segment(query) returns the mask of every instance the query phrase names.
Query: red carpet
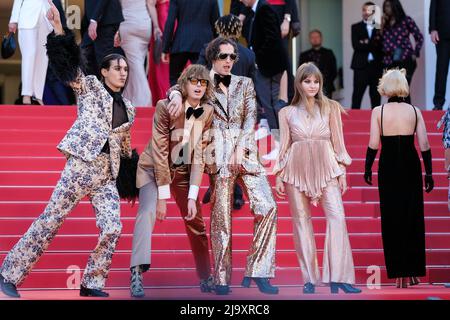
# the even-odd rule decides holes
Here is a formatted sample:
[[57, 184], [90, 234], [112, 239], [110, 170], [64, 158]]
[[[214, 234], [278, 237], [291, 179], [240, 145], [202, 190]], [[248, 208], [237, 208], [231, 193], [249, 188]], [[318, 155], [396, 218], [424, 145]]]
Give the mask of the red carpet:
[[[33, 221], [43, 210], [64, 166], [65, 160], [55, 147], [72, 123], [76, 115], [76, 107], [0, 106], [0, 261]], [[344, 118], [344, 128], [347, 147], [354, 161], [348, 171], [351, 188], [344, 197], [347, 221], [356, 269], [357, 284], [365, 285], [368, 278], [367, 267], [371, 265], [381, 266], [381, 283], [390, 285], [393, 281], [386, 278], [380, 231], [378, 192], [375, 185], [371, 187], [365, 185], [362, 175], [368, 138], [370, 112], [366, 111], [350, 111], [348, 116]], [[425, 195], [427, 266], [427, 276], [421, 279], [424, 285], [406, 290], [394, 290], [390, 287], [385, 287], [381, 290], [364, 290], [363, 299], [423, 299], [441, 294], [443, 298], [449, 299], [448, 290], [424, 284], [450, 282], [450, 217], [447, 206], [447, 194], [448, 182], [444, 167], [444, 152], [441, 141], [442, 135], [435, 127], [443, 112], [424, 112], [434, 159], [433, 164], [436, 187], [432, 193]], [[94, 214], [86, 198], [71, 214], [56, 238], [20, 289], [34, 289], [24, 292], [23, 297], [31, 299], [45, 297], [51, 299], [66, 298], [77, 299], [77, 291], [43, 291], [51, 289], [65, 289], [71, 273], [66, 273], [68, 266], [84, 268], [89, 254], [96, 244], [97, 236]], [[190, 290], [174, 288], [185, 286], [191, 287], [198, 285], [194, 264], [182, 222], [174, 202], [170, 201], [167, 221], [156, 224], [153, 241], [153, 263], [151, 271], [145, 275], [145, 286], [151, 288], [148, 295], [156, 299], [181, 298], [208, 299], [212, 296], [201, 295], [197, 288]], [[290, 299], [307, 298], [300, 294], [301, 276], [293, 244], [290, 215], [286, 201], [279, 201], [279, 216], [277, 248], [277, 273], [273, 283], [284, 286], [276, 299]], [[123, 232], [107, 283], [108, 288], [127, 289], [129, 284], [129, 262], [136, 207], [132, 208], [124, 201], [122, 209]], [[233, 285], [238, 285], [242, 277], [246, 251], [249, 246], [252, 230], [252, 218], [247, 204], [242, 210], [234, 213], [233, 233], [234, 263]], [[142, 151], [150, 136], [153, 110], [138, 108], [137, 119], [133, 129], [133, 146]], [[313, 208], [314, 225], [321, 264], [325, 226], [326, 222], [321, 208]], [[254, 289], [248, 290], [237, 288], [232, 291], [239, 298], [245, 299], [249, 294], [254, 298], [266, 299]], [[113, 290], [112, 299], [129, 297], [127, 290]], [[335, 298], [329, 295], [328, 288], [321, 288], [315, 299]], [[205, 192], [208, 180], [205, 175], [200, 197]], [[209, 206], [204, 206], [204, 214], [209, 225]], [[274, 179], [271, 175], [270, 180], [273, 185]], [[339, 298], [349, 298], [341, 294]]]

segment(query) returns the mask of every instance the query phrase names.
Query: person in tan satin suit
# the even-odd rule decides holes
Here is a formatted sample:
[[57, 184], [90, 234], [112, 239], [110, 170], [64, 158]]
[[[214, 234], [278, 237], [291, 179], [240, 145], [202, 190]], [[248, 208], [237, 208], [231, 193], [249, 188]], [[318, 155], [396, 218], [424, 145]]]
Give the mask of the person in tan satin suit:
[[[234, 185], [236, 181], [241, 184], [249, 200], [251, 209], [254, 215], [254, 237], [247, 258], [247, 264], [242, 286], [249, 287], [252, 280], [256, 283], [262, 293], [277, 294], [278, 288], [270, 284], [269, 279], [274, 277], [275, 269], [275, 253], [277, 218], [277, 208], [265, 170], [259, 161], [257, 144], [254, 138], [254, 129], [256, 122], [256, 103], [254, 86], [250, 78], [232, 75], [231, 70], [238, 56], [236, 43], [231, 40], [219, 37], [212, 41], [206, 49], [206, 58], [212, 65], [211, 76], [215, 82], [214, 95], [211, 102], [214, 107], [214, 117], [212, 127], [212, 140], [206, 151], [206, 168], [211, 177], [212, 183], [211, 210], [211, 242], [215, 265], [214, 272], [215, 293], [221, 295], [228, 295], [232, 269], [231, 259], [232, 251], [231, 216]], [[169, 110], [178, 110], [181, 105], [179, 95], [175, 93], [180, 89], [176, 87], [171, 89], [169, 97], [175, 108], [169, 107]]]
[[341, 114], [344, 110], [338, 102], [326, 98], [323, 93], [323, 78], [318, 68], [312, 63], [305, 63], [298, 68], [295, 83], [295, 94], [291, 105], [282, 109], [279, 114], [281, 150], [273, 171], [277, 176], [276, 189], [278, 196], [283, 199], [287, 192], [293, 221], [294, 241], [305, 284], [303, 293], [314, 293], [316, 284], [320, 283], [320, 276], [310, 210], [310, 203], [316, 206], [321, 201], [327, 220], [327, 227], [323, 260], [323, 283], [330, 283], [331, 293], [338, 293], [339, 288], [348, 293], [358, 293], [362, 291], [352, 286], [355, 282], [354, 264], [346, 224], [342, 196], [347, 191], [346, 168], [352, 161], [345, 148], [342, 125]]
[[168, 99], [158, 101], [153, 121], [152, 137], [145, 150], [141, 155], [138, 163], [137, 178], [137, 188], [140, 188], [139, 200], [140, 204], [135, 226], [131, 262], [131, 295], [135, 297], [144, 297], [144, 291], [142, 283], [142, 273], [150, 268], [151, 236], [156, 219], [163, 221], [166, 214], [166, 201], [172, 193], [183, 218], [195, 261], [198, 276], [201, 280], [200, 285], [201, 292], [209, 292], [213, 289], [207, 238], [205, 224], [202, 216], [198, 199], [198, 194], [204, 170], [204, 151], [209, 138], [209, 129], [211, 125], [214, 108], [206, 103], [209, 99], [211, 88], [211, 83], [208, 70], [200, 65], [190, 65], [179, 78], [178, 83], [182, 90], [184, 110], [176, 117], [171, 117], [167, 110]]

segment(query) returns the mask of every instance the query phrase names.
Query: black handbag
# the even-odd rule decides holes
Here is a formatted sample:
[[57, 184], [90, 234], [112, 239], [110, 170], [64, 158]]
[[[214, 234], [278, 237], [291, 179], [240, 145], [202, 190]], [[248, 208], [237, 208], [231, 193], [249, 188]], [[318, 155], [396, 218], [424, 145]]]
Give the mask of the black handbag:
[[139, 195], [139, 190], [136, 186], [137, 165], [139, 160], [139, 155], [136, 149], [133, 149], [131, 158], [125, 157], [121, 157], [120, 162], [119, 174], [116, 180], [116, 184], [120, 198], [125, 199], [129, 201], [133, 201], [137, 199]]
[[14, 33], [10, 32], [9, 34], [4, 36], [2, 41], [1, 50], [1, 55], [3, 59], [7, 59], [14, 55], [16, 48], [16, 42], [14, 37]]
[[154, 40], [153, 57], [155, 64], [159, 64], [160, 62], [163, 48], [162, 39], [160, 36], [156, 36]]

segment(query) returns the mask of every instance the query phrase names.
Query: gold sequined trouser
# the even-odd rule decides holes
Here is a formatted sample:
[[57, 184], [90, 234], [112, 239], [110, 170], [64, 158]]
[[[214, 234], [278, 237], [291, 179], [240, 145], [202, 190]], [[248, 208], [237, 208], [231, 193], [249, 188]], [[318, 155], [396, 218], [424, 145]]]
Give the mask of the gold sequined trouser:
[[247, 256], [247, 261], [245, 275], [249, 277], [270, 278], [274, 278], [275, 268], [276, 238], [277, 216], [277, 207], [269, 183], [265, 174], [244, 174], [246, 173], [224, 178], [217, 175], [212, 177], [212, 184], [213, 188], [211, 202], [211, 236], [212, 250], [214, 258], [214, 280], [216, 285], [229, 285], [231, 281], [232, 263], [232, 203], [234, 186], [236, 179], [241, 185], [249, 200], [251, 209], [254, 216], [254, 231], [253, 240]]
[[[323, 257], [323, 283], [338, 282], [342, 283], [355, 284], [355, 279], [354, 266], [349, 238], [346, 225], [345, 216], [341, 193], [337, 180], [333, 179], [323, 191], [321, 202], [327, 221], [326, 233]], [[293, 226], [294, 242], [303, 277], [304, 283], [309, 283], [316, 284], [320, 283], [320, 275], [316, 251], [316, 247], [310, 209], [310, 199], [291, 184], [285, 183], [286, 191], [289, 201], [290, 209], [293, 221]]]
[[95, 212], [97, 226], [100, 230], [98, 242], [88, 260], [81, 284], [85, 287], [91, 289], [102, 289], [108, 276], [114, 251], [120, 236], [122, 225], [120, 219], [120, 200], [116, 185], [116, 181], [112, 178], [110, 160], [110, 156], [102, 152], [97, 158], [90, 162], [86, 162], [73, 156], [69, 158], [47, 206], [44, 211], [32, 224], [28, 230], [11, 250], [4, 260], [0, 270], [1, 275], [7, 280], [17, 285], [21, 284], [55, 237], [69, 213], [84, 196], [89, 196]]

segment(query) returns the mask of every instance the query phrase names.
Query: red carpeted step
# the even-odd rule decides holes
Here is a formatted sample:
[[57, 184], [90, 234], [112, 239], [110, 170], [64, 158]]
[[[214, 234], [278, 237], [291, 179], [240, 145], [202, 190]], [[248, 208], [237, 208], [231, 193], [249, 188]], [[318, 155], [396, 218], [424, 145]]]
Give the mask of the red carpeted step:
[[[64, 162], [58, 163], [53, 161], [54, 166], [54, 170], [46, 171], [35, 171], [37, 172], [29, 171], [0, 171], [0, 180], [4, 186], [55, 186], [60, 177], [60, 172], [57, 170], [62, 170], [64, 167]], [[353, 172], [349, 169], [347, 172], [348, 182], [351, 187], [368, 187], [363, 178], [363, 172]], [[433, 176], [435, 184], [435, 187], [448, 187], [449, 183], [448, 178], [448, 174], [444, 173], [434, 173]], [[377, 168], [373, 168], [373, 185], [378, 186], [377, 172]], [[268, 178], [271, 185], [275, 185], [276, 176], [272, 175], [268, 175]], [[202, 186], [209, 186], [209, 179], [204, 175]]]
[[[49, 250], [58, 251], [67, 250], [71, 251], [78, 250], [92, 250], [98, 242], [98, 235], [92, 235], [57, 235], [55, 239], [49, 246]], [[154, 234], [152, 238], [152, 244], [153, 250], [188, 250], [190, 247], [189, 242], [185, 234]], [[376, 233], [366, 234], [350, 234], [351, 245], [353, 249], [382, 249], [381, 234]], [[448, 249], [450, 241], [450, 233], [431, 233], [426, 235], [426, 248], [444, 249]], [[233, 234], [233, 249], [244, 250], [249, 249], [252, 238], [251, 234]], [[294, 250], [292, 234], [277, 234], [277, 250]], [[8, 251], [19, 240], [20, 236], [0, 235], [0, 251]], [[132, 234], [123, 234], [117, 247], [117, 250], [130, 250], [132, 243]], [[316, 243], [318, 247], [324, 247], [324, 234], [316, 234]]]
[[[0, 144], [0, 155], [9, 157], [14, 156], [39, 157], [46, 156], [57, 157], [62, 155], [56, 148], [58, 142], [53, 142], [51, 143], [36, 143], [32, 144], [26, 143], [4, 143]], [[347, 146], [347, 150], [352, 158], [365, 159], [367, 144], [363, 145], [359, 145]], [[434, 158], [444, 158], [444, 148], [440, 145], [432, 147], [432, 153]], [[137, 148], [139, 153], [145, 149], [147, 141], [137, 142], [133, 140], [133, 148]], [[264, 154], [261, 150], [260, 155]]]
[[[58, 234], [62, 235], [81, 234], [95, 234], [98, 230], [94, 218], [68, 218], [63, 225]], [[355, 218], [347, 217], [346, 221], [349, 233], [381, 233], [381, 225], [380, 221], [373, 218]], [[8, 218], [0, 218], [0, 235], [16, 235], [25, 233], [34, 220], [33, 218], [18, 219]], [[155, 225], [154, 234], [167, 234], [171, 233], [182, 234], [186, 231], [183, 220], [179, 217], [172, 217], [162, 222], [157, 221]], [[450, 228], [450, 217], [426, 217], [426, 232], [447, 232]], [[234, 233], [240, 233], [251, 234], [253, 231], [253, 217], [237, 217], [233, 219], [232, 229]], [[279, 217], [277, 224], [277, 232], [281, 234], [288, 233], [292, 233], [292, 221], [290, 217]], [[326, 217], [314, 217], [312, 220], [315, 233], [326, 233]], [[123, 227], [122, 232], [132, 234], [135, 226], [135, 218], [122, 218]], [[206, 224], [209, 229], [209, 217], [204, 218]]]
[[[76, 265], [84, 268], [91, 251], [84, 252], [66, 252], [62, 253], [50, 252], [46, 252], [35, 266], [33, 271], [46, 270], [62, 270], [67, 269], [69, 265]], [[180, 251], [167, 252], [157, 251], [152, 251], [152, 269], [169, 268], [195, 268], [195, 264], [191, 250]], [[362, 251], [360, 250], [353, 250], [353, 257], [355, 266], [360, 267], [365, 267], [373, 265], [384, 266], [384, 258], [383, 249]], [[279, 268], [287, 268], [298, 267], [299, 264], [295, 250], [281, 251], [279, 250], [276, 255], [276, 263]], [[450, 253], [450, 250], [434, 250], [428, 249], [426, 261], [429, 266], [438, 265], [446, 262], [446, 259]], [[116, 252], [113, 258], [112, 269], [126, 269], [130, 267], [131, 251], [125, 252]], [[232, 260], [235, 266], [244, 266], [246, 262], [247, 252], [245, 249], [240, 251], [234, 250]], [[323, 250], [318, 250], [318, 257], [319, 265], [321, 265], [323, 260]], [[7, 254], [0, 254], [0, 262], [4, 259]]]
[[[54, 157], [16, 157], [0, 156], [0, 174], [4, 171], [23, 171], [27, 172], [40, 171], [54, 171], [61, 170], [64, 166], [66, 162], [66, 158], [61, 155]], [[347, 172], [364, 172], [365, 159], [359, 158], [354, 158], [351, 165], [347, 168]], [[433, 167], [438, 173], [444, 166], [444, 158], [433, 158]], [[376, 172], [378, 167], [378, 160], [376, 160], [372, 168], [373, 172]]]
[[[54, 188], [53, 186], [45, 187], [26, 187], [22, 186], [18, 187], [11, 187], [7, 186], [2, 188], [1, 186], [0, 201], [36, 201], [49, 199]], [[353, 187], [342, 197], [346, 201], [362, 201], [366, 202], [375, 201], [379, 201], [378, 189], [374, 187]], [[425, 201], [443, 201], [447, 199], [448, 193], [448, 188], [436, 188], [430, 193], [425, 193], [424, 196]]]
[[[0, 143], [27, 142], [31, 144], [45, 141], [49, 143], [53, 142], [56, 143], [60, 141], [64, 136], [68, 128], [61, 130], [56, 130], [52, 128], [42, 129], [43, 130], [31, 129], [14, 130], [10, 129], [0, 129]], [[353, 132], [349, 130], [344, 132], [344, 137], [346, 145], [367, 145], [369, 138], [369, 132]], [[150, 130], [138, 130], [133, 127], [132, 136], [133, 142], [137, 142], [144, 143], [149, 140], [151, 132]], [[431, 146], [442, 146], [442, 133], [428, 133], [428, 138]], [[271, 141], [268, 139], [264, 139], [261, 141]]]
[[[173, 270], [153, 270], [144, 275], [144, 285], [153, 287], [172, 286], [198, 286], [199, 281], [194, 270], [190, 269], [178, 269]], [[22, 289], [31, 288], [68, 288], [68, 283], [72, 288], [74, 279], [81, 277], [82, 272], [77, 270], [70, 273], [63, 272], [32, 272], [21, 287]], [[277, 269], [275, 278], [270, 282], [275, 285], [302, 285], [301, 274], [299, 268], [284, 268], [282, 269]], [[129, 288], [129, 280], [130, 274], [128, 270], [118, 271], [111, 271], [107, 283], [107, 288]], [[367, 273], [367, 268], [358, 268], [355, 270], [356, 284], [366, 285], [369, 277], [372, 273]], [[444, 274], [449, 272], [448, 268], [441, 267], [437, 268], [428, 268], [428, 274], [432, 275], [435, 282], [444, 282], [444, 276], [437, 277], [440, 274]], [[236, 268], [233, 270], [231, 284], [233, 286], [240, 286], [245, 270]], [[381, 283], [388, 284], [394, 284], [395, 280], [388, 279], [384, 267], [380, 273], [380, 277]], [[421, 278], [423, 283], [428, 283], [428, 277]]]
[[[22, 202], [0, 201], [0, 218], [36, 218], [45, 209], [48, 200], [44, 200], [33, 202]], [[344, 202], [344, 206], [347, 217], [366, 217], [373, 218], [379, 216], [379, 203]], [[447, 202], [429, 202], [425, 204], [425, 215], [432, 217], [448, 217], [448, 207]], [[94, 217], [93, 208], [89, 202], [82, 200], [68, 216], [72, 218], [90, 217]], [[133, 208], [125, 202], [122, 202], [121, 209], [121, 217], [125, 217], [134, 218], [136, 215], [138, 204]], [[291, 217], [289, 206], [286, 201], [277, 201], [279, 217]], [[179, 217], [179, 213], [178, 209], [173, 201], [169, 199], [167, 217]], [[246, 217], [251, 216], [248, 201], [241, 210], [233, 212], [233, 217]], [[312, 207], [312, 217], [323, 217], [323, 211], [321, 207]], [[210, 205], [204, 205], [202, 211], [203, 216], [209, 217]]]
[[[43, 210], [65, 164], [65, 160], [55, 147], [76, 118], [76, 107], [22, 107], [9, 106], [0, 109], [0, 253], [0, 262], [19, 237]], [[348, 117], [344, 117], [344, 130], [349, 152], [354, 160], [353, 165], [348, 169], [349, 183], [352, 188], [344, 198], [348, 226], [356, 266], [384, 265], [380, 233], [378, 194], [376, 187], [376, 163], [373, 168], [375, 187], [367, 187], [362, 178], [370, 121], [370, 110], [355, 111], [351, 110]], [[430, 281], [448, 281], [450, 258], [450, 231], [447, 201], [448, 182], [443, 165], [444, 151], [442, 147], [442, 132], [435, 127], [444, 112], [423, 112], [430, 138], [434, 160], [435, 183], [438, 188], [425, 198], [428, 274]], [[52, 253], [44, 255], [25, 285], [64, 288], [69, 275], [65, 271], [69, 263], [84, 267], [88, 255], [97, 242], [97, 230], [91, 205], [83, 200], [70, 215], [56, 239], [49, 249]], [[193, 260], [181, 218], [174, 202], [169, 200], [168, 220], [156, 224], [153, 242], [153, 270], [146, 275], [152, 286], [173, 285], [198, 285]], [[301, 278], [292, 238], [292, 229], [289, 207], [286, 201], [277, 200], [279, 211], [277, 249], [277, 280], [292, 285]], [[129, 281], [128, 267], [131, 247], [131, 239], [137, 208], [122, 202], [121, 213], [123, 224], [123, 236], [119, 243], [108, 285], [113, 287], [116, 282], [127, 289]], [[242, 278], [242, 268], [245, 264], [245, 258], [252, 236], [252, 218], [248, 203], [241, 210], [233, 213], [234, 247], [234, 263], [238, 277]], [[137, 118], [132, 130], [133, 145], [141, 152], [150, 138], [154, 108], [137, 108]], [[321, 261], [326, 222], [321, 208], [313, 208], [313, 222]], [[365, 268], [356, 268], [357, 279], [364, 284], [368, 276]], [[260, 151], [264, 153], [270, 148], [271, 137], [259, 141]], [[210, 205], [205, 205], [202, 210], [209, 230], [209, 215]], [[205, 192], [208, 181], [205, 174], [200, 195]], [[381, 282], [393, 282], [387, 279], [383, 269]], [[272, 162], [265, 162], [266, 168], [270, 174]], [[274, 177], [269, 175], [269, 180], [273, 185]]]

